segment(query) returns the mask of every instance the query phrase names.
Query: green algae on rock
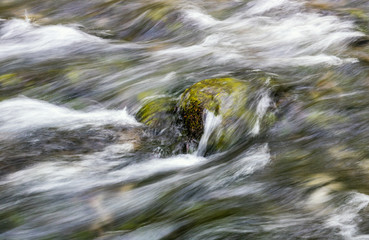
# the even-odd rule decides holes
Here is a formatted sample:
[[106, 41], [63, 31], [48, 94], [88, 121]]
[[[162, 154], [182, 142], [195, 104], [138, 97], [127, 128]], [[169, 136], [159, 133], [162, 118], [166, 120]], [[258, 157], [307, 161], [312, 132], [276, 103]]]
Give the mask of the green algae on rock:
[[231, 78], [217, 78], [213, 79], [206, 79], [195, 84], [190, 87], [182, 94], [180, 104], [180, 114], [182, 118], [184, 127], [189, 137], [193, 139], [200, 139], [204, 131], [204, 123], [206, 110], [222, 117], [221, 128], [217, 133], [216, 140], [213, 147], [217, 150], [223, 150], [232, 145], [239, 135], [244, 135], [251, 130], [257, 121], [257, 116], [255, 108], [249, 105], [250, 91], [251, 87], [249, 83]]
[[142, 100], [142, 105], [136, 115], [137, 120], [147, 125], [147, 134], [155, 136], [145, 147], [151, 147], [156, 156], [164, 157], [173, 154], [180, 154], [188, 151], [188, 148], [182, 134], [180, 125], [178, 124], [177, 103], [177, 99], [172, 97], [159, 95], [160, 96], [147, 97]]
[[[249, 82], [239, 80], [232, 78], [215, 78], [213, 79], [206, 79], [194, 84], [185, 90], [181, 95], [179, 100], [175, 98], [166, 96], [148, 97], [144, 98], [142, 107], [139, 110], [136, 115], [137, 120], [147, 125], [148, 127], [161, 135], [164, 131], [169, 133], [171, 139], [166, 145], [173, 149], [184, 149], [185, 152], [194, 151], [200, 142], [205, 143], [202, 138], [206, 135], [206, 148], [205, 153], [224, 151], [238, 142], [260, 131], [260, 128], [269, 127], [275, 120], [275, 115], [271, 112], [266, 112], [266, 109], [259, 113], [259, 105], [254, 102], [263, 102], [263, 97], [267, 98], [266, 105], [268, 109], [270, 99], [267, 90], [253, 85]], [[207, 114], [211, 113], [219, 119], [217, 126], [211, 128], [211, 132], [204, 134]], [[186, 143], [184, 148], [175, 145], [184, 140]]]
[[175, 114], [176, 104], [177, 104], [176, 100], [170, 97], [166, 96], [158, 97], [151, 98], [145, 101], [143, 105], [137, 113], [136, 116], [139, 121], [147, 125], [152, 128], [157, 129], [163, 129], [168, 126], [172, 125], [175, 121]]

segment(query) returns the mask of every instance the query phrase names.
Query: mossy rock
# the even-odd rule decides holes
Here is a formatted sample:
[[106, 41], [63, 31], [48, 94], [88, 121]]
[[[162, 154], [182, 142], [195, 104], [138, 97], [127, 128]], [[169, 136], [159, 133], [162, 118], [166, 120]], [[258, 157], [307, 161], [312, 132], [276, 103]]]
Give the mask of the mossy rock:
[[175, 113], [177, 101], [170, 97], [165, 96], [163, 97], [156, 97], [148, 98], [143, 101], [143, 105], [137, 113], [136, 116], [137, 120], [141, 122], [154, 129], [163, 129], [174, 124], [175, 120]]
[[216, 115], [220, 115], [222, 119], [216, 138], [216, 146], [217, 150], [221, 150], [230, 146], [241, 136], [250, 131], [255, 124], [257, 120], [256, 110], [250, 105], [250, 93], [255, 92], [252, 88], [249, 83], [231, 78], [218, 78], [214, 79], [207, 79], [199, 82], [193, 85], [182, 94], [180, 104], [180, 113], [183, 120], [183, 124], [189, 137], [196, 140], [200, 139], [204, 132], [205, 109], [206, 110]]
[[153, 152], [158, 156], [164, 157], [174, 154], [179, 154], [187, 152], [187, 143], [181, 131], [180, 123], [178, 125], [178, 120], [177, 107], [178, 99], [166, 96], [159, 96], [155, 97], [148, 97], [143, 100], [142, 106], [136, 114], [136, 119], [148, 126], [146, 133], [150, 136], [150, 143], [143, 147], [151, 147]]
[[211, 112], [216, 116], [220, 116], [221, 120], [217, 120], [219, 125], [212, 131], [210, 135], [206, 135], [207, 143], [205, 154], [227, 150], [236, 143], [244, 140], [254, 133], [255, 125], [262, 130], [273, 124], [275, 120], [275, 116], [273, 112], [267, 112], [260, 115], [257, 110], [263, 90], [259, 85], [255, 86], [249, 82], [239, 80], [231, 78], [217, 78], [203, 80], [193, 85], [185, 90], [178, 101], [178, 99], [166, 96], [156, 97], [147, 97], [142, 100], [143, 104], [136, 115], [137, 120], [145, 124], [156, 133], [157, 136], [168, 136], [163, 140], [168, 149], [179, 152], [172, 149], [184, 149], [184, 152], [194, 151], [204, 133], [206, 113]]

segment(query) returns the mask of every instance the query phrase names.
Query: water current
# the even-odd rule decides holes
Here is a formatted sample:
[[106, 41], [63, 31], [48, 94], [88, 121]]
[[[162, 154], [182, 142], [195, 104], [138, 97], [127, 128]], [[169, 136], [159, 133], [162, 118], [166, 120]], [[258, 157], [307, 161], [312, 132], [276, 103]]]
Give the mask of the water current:
[[[359, 240], [369, 239], [369, 2], [365, 0], [210, 0], [57, 0], [0, 0], [0, 239], [116, 239], [131, 240], [180, 239], [350, 239]], [[252, 107], [256, 114], [252, 127], [245, 136], [235, 135], [235, 145], [223, 151], [209, 152], [210, 138], [220, 131], [231, 134], [237, 130], [222, 128], [221, 117], [206, 111], [203, 134], [194, 151], [187, 146], [181, 152], [169, 147], [180, 130], [169, 126], [161, 131], [153, 131], [135, 118], [145, 99], [166, 96], [179, 99], [184, 90], [201, 80], [219, 77], [233, 77], [253, 85]], [[270, 111], [275, 112], [275, 122], [266, 128], [262, 119]]]

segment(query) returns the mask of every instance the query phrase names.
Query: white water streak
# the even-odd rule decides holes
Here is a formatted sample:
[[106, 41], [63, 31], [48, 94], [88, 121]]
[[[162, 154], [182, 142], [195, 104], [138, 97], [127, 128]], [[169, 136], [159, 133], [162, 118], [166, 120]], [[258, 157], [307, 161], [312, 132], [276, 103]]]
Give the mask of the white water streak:
[[234, 167], [237, 169], [233, 176], [233, 177], [237, 177], [249, 175], [255, 172], [256, 171], [263, 169], [270, 161], [271, 160], [270, 151], [268, 144], [266, 143], [253, 150], [249, 152], [247, 152], [241, 155], [239, 160], [236, 163]]
[[[19, 195], [45, 192], [51, 194], [69, 194], [73, 192], [77, 193], [83, 191], [100, 186], [106, 186], [110, 184], [114, 184], [145, 179], [154, 175], [167, 172], [180, 170], [186, 168], [198, 165], [206, 162], [205, 158], [189, 154], [185, 155], [180, 155], [163, 159], [153, 159], [139, 163], [131, 164], [120, 169], [112, 170], [126, 161], [121, 156], [131, 150], [124, 145], [122, 146], [116, 145], [113, 147], [108, 147], [102, 152], [84, 156], [84, 160], [73, 162], [60, 161], [54, 162], [43, 162], [19, 171], [8, 175], [3, 181], [0, 181], [0, 186], [9, 186], [17, 189]], [[118, 156], [116, 160], [108, 160], [114, 158], [112, 154]]]
[[16, 98], [0, 102], [0, 134], [12, 136], [11, 135], [44, 128], [51, 128], [74, 129], [86, 126], [102, 126], [110, 124], [121, 125], [129, 125], [136, 126], [141, 125], [133, 118], [135, 117], [129, 115], [125, 109], [121, 110], [105, 110], [105, 109], [88, 112], [78, 111], [55, 105], [43, 101], [27, 98]]
[[353, 193], [348, 200], [342, 206], [338, 208], [332, 216], [326, 221], [326, 225], [331, 228], [337, 228], [340, 230], [340, 234], [345, 238], [343, 239], [352, 240], [365, 240], [369, 239], [369, 234], [364, 235], [360, 234], [358, 227], [359, 217], [359, 212], [369, 206], [369, 196], [361, 193]]
[[269, 0], [267, 1], [253, 1], [248, 4], [249, 8], [247, 12], [248, 15], [257, 15], [265, 13], [274, 9], [284, 7], [285, 12], [287, 9], [300, 7], [303, 4], [287, 0]]
[[[353, 23], [349, 21], [344, 21], [333, 15], [325, 15], [311, 11], [306, 11], [302, 3], [288, 0], [276, 0], [268, 1], [260, 0], [258, 1], [251, 1], [245, 11], [240, 11], [223, 20], [216, 19], [201, 9], [193, 8], [183, 8], [184, 22], [197, 25], [205, 34], [203, 41], [197, 44], [189, 46], [173, 46], [156, 52], [155, 56], [161, 59], [170, 57], [177, 58], [186, 58], [195, 60], [203, 57], [207, 58], [211, 57], [212, 64], [234, 64], [252, 68], [270, 67], [311, 66], [320, 64], [331, 65], [337, 65], [356, 62], [355, 58], [342, 57], [347, 45], [354, 39], [364, 35], [363, 33], [356, 31]], [[203, 62], [208, 64], [207, 60], [201, 60]]]
[[[70, 26], [57, 25], [43, 26], [38, 26], [32, 23], [26, 17], [26, 20], [16, 19], [5, 21], [0, 29], [0, 60], [17, 57], [23, 58], [28, 57], [32, 57], [32, 59], [36, 59], [42, 55], [42, 57], [47, 59], [65, 55], [75, 50], [88, 47], [94, 44], [106, 44], [106, 41], [102, 39], [85, 33]], [[53, 54], [49, 54], [51, 50]]]
[[208, 141], [210, 137], [210, 136], [214, 131], [220, 124], [222, 120], [221, 116], [219, 115], [217, 116], [216, 117], [214, 113], [210, 112], [207, 110], [205, 110], [205, 117], [204, 128], [204, 132], [200, 140], [199, 146], [198, 148], [197, 155], [200, 156], [204, 155], [206, 150]]
[[257, 119], [251, 132], [252, 135], [258, 135], [260, 131], [260, 123], [263, 117], [267, 111], [269, 107], [272, 102], [271, 98], [269, 97], [269, 93], [267, 92], [263, 92], [258, 103], [256, 110]]

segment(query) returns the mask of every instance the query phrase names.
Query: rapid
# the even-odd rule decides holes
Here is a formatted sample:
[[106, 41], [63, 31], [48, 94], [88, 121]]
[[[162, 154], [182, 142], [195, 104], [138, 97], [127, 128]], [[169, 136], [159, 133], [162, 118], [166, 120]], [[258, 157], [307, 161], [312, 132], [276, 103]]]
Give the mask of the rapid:
[[[0, 5], [0, 239], [108, 239], [121, 240], [190, 239], [334, 239], [363, 240], [369, 237], [369, 2], [362, 0], [151, 0], [89, 0], [36, 1], [32, 0], [1, 0]], [[252, 105], [256, 114], [251, 130], [229, 149], [212, 153], [207, 152], [208, 141], [222, 126], [220, 117], [207, 111], [203, 134], [196, 149], [178, 152], [168, 147], [179, 129], [167, 128], [160, 132], [152, 131], [135, 117], [145, 99], [158, 96], [180, 97], [184, 90], [201, 80], [229, 76], [255, 84]], [[262, 120], [272, 108], [277, 120], [267, 128], [263, 127]], [[221, 129], [228, 133], [236, 129]]]

